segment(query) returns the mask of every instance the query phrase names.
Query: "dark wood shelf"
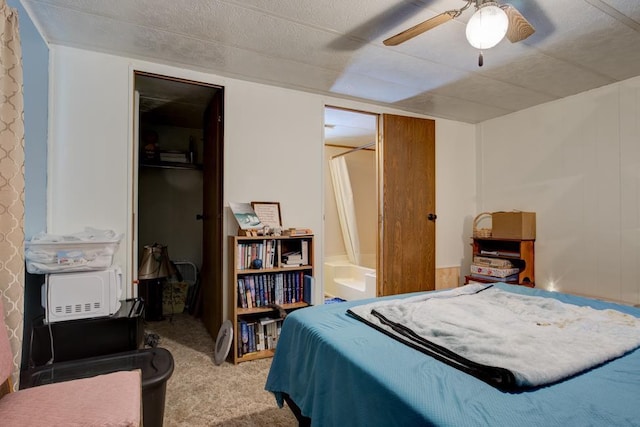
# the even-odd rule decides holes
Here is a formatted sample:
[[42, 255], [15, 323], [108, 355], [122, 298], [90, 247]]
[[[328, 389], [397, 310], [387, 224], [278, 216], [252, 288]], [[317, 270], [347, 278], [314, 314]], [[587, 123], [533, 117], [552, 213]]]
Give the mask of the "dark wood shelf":
[[139, 165], [144, 168], [151, 168], [172, 169], [195, 170], [202, 170], [203, 166], [199, 164], [186, 163], [174, 162], [169, 162], [147, 163], [144, 162]]
[[[500, 282], [531, 287], [535, 287], [535, 239], [506, 239], [490, 237], [473, 237], [471, 242], [472, 248], [472, 257], [477, 256], [496, 259], [503, 259], [511, 261], [514, 267], [519, 268], [518, 279], [508, 281], [498, 277], [494, 279], [479, 278], [470, 274], [465, 277], [465, 285], [472, 281], [484, 283]], [[485, 251], [490, 253], [481, 253]]]
[[[254, 314], [260, 314], [264, 313], [273, 312], [277, 310], [274, 306], [265, 306], [263, 307], [243, 308], [237, 307], [237, 314], [238, 316]], [[296, 302], [298, 303], [284, 304], [280, 305], [281, 308], [287, 311], [306, 307], [310, 305], [305, 302]]]

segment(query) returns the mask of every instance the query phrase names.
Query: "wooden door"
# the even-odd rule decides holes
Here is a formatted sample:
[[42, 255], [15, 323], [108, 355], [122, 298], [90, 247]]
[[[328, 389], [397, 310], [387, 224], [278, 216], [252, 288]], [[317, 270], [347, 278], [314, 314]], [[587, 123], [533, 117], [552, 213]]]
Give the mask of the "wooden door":
[[211, 336], [215, 338], [222, 323], [223, 309], [223, 175], [223, 111], [224, 91], [221, 87], [214, 95], [204, 114], [203, 175], [203, 259], [201, 273], [201, 293], [196, 313], [202, 315], [202, 321]]
[[134, 105], [133, 128], [133, 141], [132, 164], [132, 189], [131, 193], [132, 197], [131, 218], [129, 232], [131, 236], [130, 261], [131, 269], [132, 287], [126, 290], [125, 298], [139, 297], [138, 292], [139, 288], [134, 284], [138, 284], [138, 261], [139, 229], [138, 225], [139, 213], [138, 201], [139, 197], [138, 189], [139, 173], [139, 140], [140, 118], [140, 94], [138, 90], [134, 90]]
[[435, 121], [433, 120], [383, 114], [380, 123], [379, 135], [381, 139], [378, 159], [379, 167], [379, 233], [377, 272], [377, 294], [380, 296], [435, 289], [435, 217], [430, 215], [435, 215]]

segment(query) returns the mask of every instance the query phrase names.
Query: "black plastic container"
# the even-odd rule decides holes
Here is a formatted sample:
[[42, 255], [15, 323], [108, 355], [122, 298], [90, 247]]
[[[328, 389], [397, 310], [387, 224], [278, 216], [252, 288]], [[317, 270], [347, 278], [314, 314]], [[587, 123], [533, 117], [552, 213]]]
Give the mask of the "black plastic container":
[[24, 371], [21, 376], [20, 389], [88, 377], [119, 371], [141, 369], [142, 379], [143, 426], [148, 427], [163, 427], [166, 390], [166, 383], [173, 373], [174, 367], [173, 357], [167, 349], [157, 347], [124, 352], [105, 356], [100, 356], [53, 364]]

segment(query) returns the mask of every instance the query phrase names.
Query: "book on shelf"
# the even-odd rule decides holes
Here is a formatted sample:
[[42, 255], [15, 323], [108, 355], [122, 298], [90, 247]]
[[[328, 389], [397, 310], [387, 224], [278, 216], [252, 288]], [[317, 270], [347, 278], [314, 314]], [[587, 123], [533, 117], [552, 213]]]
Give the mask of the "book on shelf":
[[506, 259], [495, 258], [478, 256], [473, 256], [473, 264], [489, 267], [496, 268], [513, 268], [513, 263]]
[[512, 257], [519, 257], [520, 253], [516, 251], [498, 250], [485, 250], [483, 249], [479, 251], [481, 255], [505, 256]]
[[309, 265], [309, 240], [304, 239], [302, 240], [301, 241], [301, 248], [302, 264], [305, 265]]
[[[237, 244], [237, 263], [236, 267], [238, 270], [253, 269], [266, 269], [273, 268], [275, 264], [275, 259], [276, 249], [279, 244], [279, 242], [273, 239], [264, 239], [260, 241], [242, 242]], [[253, 262], [257, 260], [260, 261], [258, 265]]]
[[260, 306], [265, 306], [269, 304], [269, 302], [267, 298], [267, 293], [266, 289], [265, 276], [263, 275], [259, 275], [255, 277], [257, 278], [255, 279], [259, 282], [260, 296], [259, 301], [260, 299]]
[[257, 351], [256, 347], [255, 336], [256, 330], [255, 326], [255, 322], [249, 322], [248, 324], [247, 322], [248, 330], [248, 353], [256, 352]]
[[240, 320], [241, 334], [241, 339], [238, 348], [238, 355], [241, 357], [248, 354], [260, 351], [271, 350], [275, 349], [280, 335], [282, 320], [281, 318], [272, 318], [266, 317], [254, 321], [248, 322], [244, 320]]
[[255, 326], [255, 334], [256, 350], [259, 351], [264, 351], [266, 347], [265, 346], [263, 328], [261, 323], [256, 323]]
[[306, 275], [303, 275], [303, 291], [302, 295], [303, 301], [307, 303], [307, 304], [311, 304], [312, 298], [312, 291], [314, 282], [314, 278], [312, 276], [308, 275], [304, 274]]
[[281, 266], [302, 266], [309, 265], [309, 239], [300, 239], [299, 242], [294, 245], [290, 244], [286, 246], [288, 247], [282, 251], [280, 257], [280, 262]]
[[282, 254], [281, 261], [281, 265], [284, 267], [299, 266], [303, 265], [303, 257], [301, 251], [291, 251], [286, 253]]
[[239, 307], [244, 308], [248, 308], [248, 304], [246, 292], [244, 285], [244, 279], [242, 278], [238, 278], [238, 301]]
[[511, 276], [519, 273], [520, 269], [512, 267], [513, 268], [496, 268], [488, 266], [482, 265], [472, 264], [470, 267], [470, 271], [473, 273], [492, 277], [503, 278]]
[[238, 353], [242, 355], [249, 352], [249, 328], [247, 322], [241, 319], [240, 324], [240, 335], [241, 339], [239, 340]]
[[265, 349], [275, 349], [277, 344], [278, 334], [278, 325], [281, 325], [283, 319], [273, 318], [262, 318], [259, 322], [262, 327], [260, 331], [263, 335], [262, 340], [264, 343]]
[[472, 273], [469, 275], [473, 278], [480, 279], [487, 281], [496, 282], [517, 282], [519, 277], [519, 274], [515, 274], [505, 277], [499, 277], [484, 275], [482, 274]]
[[253, 277], [254, 276], [248, 276], [247, 279], [249, 286], [249, 290], [247, 294], [247, 298], [251, 301], [249, 308], [252, 308], [258, 305], [256, 303], [256, 298], [255, 283]]
[[245, 308], [249, 309], [274, 305], [291, 304], [301, 302], [305, 302], [310, 304], [313, 281], [313, 277], [309, 275], [305, 275], [303, 271], [290, 271], [285, 272], [261, 274], [251, 274], [237, 279], [237, 289], [238, 297], [237, 306], [240, 308]]

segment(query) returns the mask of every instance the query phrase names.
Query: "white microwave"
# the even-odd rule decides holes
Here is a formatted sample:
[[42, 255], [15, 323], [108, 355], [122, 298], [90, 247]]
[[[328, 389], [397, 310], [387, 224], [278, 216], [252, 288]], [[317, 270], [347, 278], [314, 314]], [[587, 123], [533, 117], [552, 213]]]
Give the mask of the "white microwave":
[[41, 289], [41, 303], [45, 311], [45, 322], [49, 323], [70, 320], [114, 315], [119, 309], [123, 295], [122, 272], [119, 267], [113, 267], [105, 270], [84, 272], [45, 274], [45, 281]]

